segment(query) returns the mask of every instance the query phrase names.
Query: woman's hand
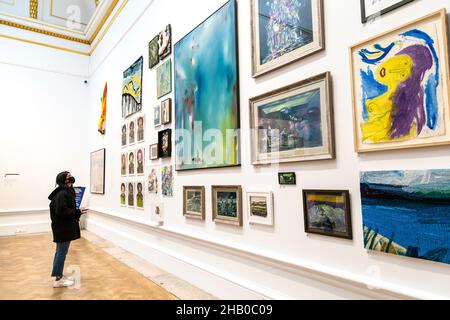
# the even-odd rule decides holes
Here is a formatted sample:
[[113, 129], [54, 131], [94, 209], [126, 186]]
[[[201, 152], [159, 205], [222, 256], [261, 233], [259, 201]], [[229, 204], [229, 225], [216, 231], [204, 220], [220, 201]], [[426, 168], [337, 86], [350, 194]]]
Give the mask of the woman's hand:
[[79, 211], [81, 211], [81, 215], [87, 214], [89, 210], [90, 209], [84, 208], [83, 208]]

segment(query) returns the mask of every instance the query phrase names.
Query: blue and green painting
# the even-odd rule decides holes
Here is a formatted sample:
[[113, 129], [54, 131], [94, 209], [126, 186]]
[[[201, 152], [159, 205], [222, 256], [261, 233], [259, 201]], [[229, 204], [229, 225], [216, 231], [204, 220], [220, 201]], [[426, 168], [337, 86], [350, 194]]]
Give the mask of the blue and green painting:
[[361, 186], [364, 234], [364, 242], [366, 249], [374, 251], [450, 264], [450, 170], [429, 170], [425, 171], [395, 171], [361, 172]]
[[239, 112], [239, 91], [236, 19], [236, 1], [231, 0], [181, 40], [174, 47], [175, 73], [175, 116], [176, 138], [176, 170], [187, 170], [236, 166], [240, 164], [240, 156], [238, 140], [240, 123]]

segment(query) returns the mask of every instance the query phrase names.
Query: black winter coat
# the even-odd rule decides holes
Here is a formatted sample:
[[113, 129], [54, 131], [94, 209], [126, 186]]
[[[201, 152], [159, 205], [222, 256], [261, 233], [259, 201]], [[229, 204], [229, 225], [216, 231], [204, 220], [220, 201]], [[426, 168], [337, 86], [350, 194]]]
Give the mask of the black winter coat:
[[60, 243], [72, 241], [82, 238], [81, 237], [79, 222], [81, 215], [81, 211], [76, 208], [75, 197], [71, 194], [67, 188], [58, 187], [49, 197], [50, 202], [50, 210], [54, 243]]

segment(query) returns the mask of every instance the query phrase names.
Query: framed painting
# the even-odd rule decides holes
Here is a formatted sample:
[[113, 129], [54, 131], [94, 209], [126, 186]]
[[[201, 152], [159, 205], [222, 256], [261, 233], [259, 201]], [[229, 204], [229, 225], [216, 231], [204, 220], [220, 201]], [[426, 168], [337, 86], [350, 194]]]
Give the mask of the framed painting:
[[152, 69], [160, 62], [159, 51], [159, 35], [158, 35], [149, 42], [149, 68]]
[[145, 141], [145, 116], [141, 116], [136, 119], [137, 126], [137, 142], [140, 143]]
[[138, 148], [136, 152], [137, 168], [136, 173], [137, 171], [137, 175], [144, 175], [145, 159], [145, 148]]
[[170, 166], [163, 166], [161, 170], [161, 175], [162, 195], [165, 197], [173, 197], [173, 181], [174, 183], [173, 169], [172, 165], [168, 165]]
[[157, 97], [158, 99], [172, 92], [172, 60], [170, 59], [165, 62], [159, 67], [157, 69]]
[[124, 182], [121, 183], [120, 196], [120, 202], [122, 207], [126, 207], [127, 205], [127, 194], [126, 183]]
[[144, 182], [142, 181], [140, 181], [136, 183], [136, 208], [139, 210], [144, 210], [144, 203], [145, 199], [144, 194]]
[[325, 49], [325, 44], [323, 23], [324, 19], [323, 8], [323, 0], [285, 0], [277, 1], [255, 0], [250, 0], [251, 4], [252, 56], [253, 77], [257, 77], [304, 58], [310, 55]]
[[143, 57], [141, 56], [130, 68], [125, 71], [123, 75], [122, 98], [122, 117], [126, 118], [142, 110], [142, 85], [143, 63]]
[[274, 215], [273, 196], [273, 192], [247, 192], [247, 207], [249, 223], [259, 225], [274, 226]]
[[242, 201], [242, 188], [239, 186], [212, 186], [212, 199], [213, 217], [213, 221], [220, 224], [225, 224], [237, 226], [243, 226]]
[[158, 153], [158, 144], [152, 144], [154, 145], [150, 145], [150, 160], [157, 160], [159, 158]]
[[413, 2], [415, 0], [380, 0], [376, 1], [370, 0], [361, 0], [361, 11], [362, 23], [366, 23], [368, 21], [385, 14], [397, 9], [406, 4]]
[[335, 159], [334, 142], [333, 112], [331, 85], [331, 77], [328, 72], [254, 98], [250, 99], [250, 122], [252, 141], [252, 159], [253, 165], [262, 165], [304, 161]]
[[284, 173], [278, 173], [278, 178], [280, 186], [281, 185], [295, 185], [297, 184], [296, 177], [296, 173], [294, 172], [288, 172]]
[[127, 192], [128, 190], [127, 203], [128, 207], [133, 208], [135, 207], [135, 183], [133, 182], [129, 182]]
[[159, 49], [158, 53], [160, 58], [160, 60], [162, 60], [169, 56], [172, 52], [172, 37], [171, 24], [167, 25], [163, 31], [161, 31], [158, 37], [158, 43]]
[[126, 153], [122, 153], [121, 156], [121, 176], [123, 176], [123, 177], [127, 175], [127, 155]]
[[158, 105], [154, 107], [154, 126], [157, 127], [161, 126], [162, 125], [161, 112], [161, 105], [158, 104]]
[[133, 150], [128, 153], [128, 175], [135, 175], [136, 173], [136, 163], [135, 165], [136, 159], [136, 152]]
[[172, 105], [172, 98], [171, 100], [170, 98], [163, 101], [162, 100], [161, 107], [161, 116], [162, 124], [166, 125], [171, 123], [172, 113], [171, 115]]
[[134, 120], [130, 122], [128, 126], [128, 139], [129, 145], [132, 145], [136, 143], [136, 124]]
[[183, 215], [187, 218], [189, 218], [201, 220], [205, 220], [205, 187], [201, 186], [202, 187], [196, 186], [184, 186], [183, 189]]
[[158, 195], [160, 192], [160, 187], [159, 174], [161, 170], [159, 166], [148, 167], [148, 193], [151, 195]]
[[122, 127], [121, 145], [122, 147], [126, 147], [127, 145], [128, 126], [125, 123]]
[[303, 190], [305, 232], [308, 233], [347, 239], [353, 239], [351, 216], [350, 195], [349, 191], [315, 190]]
[[91, 153], [90, 166], [90, 190], [92, 194], [96, 194], [105, 195], [105, 173], [106, 149], [102, 149]]
[[170, 158], [172, 154], [172, 129], [168, 129], [158, 132], [158, 158]]
[[241, 162], [239, 134], [240, 123], [238, 59], [237, 50], [237, 6], [235, 1], [231, 0], [214, 13], [177, 43], [174, 47], [175, 75], [175, 126], [177, 134], [176, 141], [176, 171], [239, 166]]
[[369, 251], [450, 264], [450, 170], [386, 171], [361, 172], [361, 187], [364, 240], [364, 246]]
[[448, 77], [449, 72], [448, 55], [446, 11], [444, 9], [363, 42], [350, 48], [352, 84], [355, 149], [358, 153], [435, 146], [450, 143], [449, 82]]

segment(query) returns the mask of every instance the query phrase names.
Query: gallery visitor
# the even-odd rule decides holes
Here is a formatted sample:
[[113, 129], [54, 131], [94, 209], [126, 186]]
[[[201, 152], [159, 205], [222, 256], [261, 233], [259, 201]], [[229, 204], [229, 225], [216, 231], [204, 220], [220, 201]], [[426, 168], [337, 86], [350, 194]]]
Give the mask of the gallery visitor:
[[51, 224], [53, 235], [53, 240], [56, 244], [56, 252], [54, 257], [53, 266], [52, 277], [55, 277], [54, 288], [70, 287], [74, 285], [74, 280], [63, 275], [65, 262], [71, 242], [81, 238], [81, 233], [79, 223], [80, 217], [87, 212], [87, 209], [76, 209], [74, 184], [76, 179], [68, 171], [58, 174], [56, 180], [57, 188], [52, 192], [48, 198], [51, 202], [50, 204]]

